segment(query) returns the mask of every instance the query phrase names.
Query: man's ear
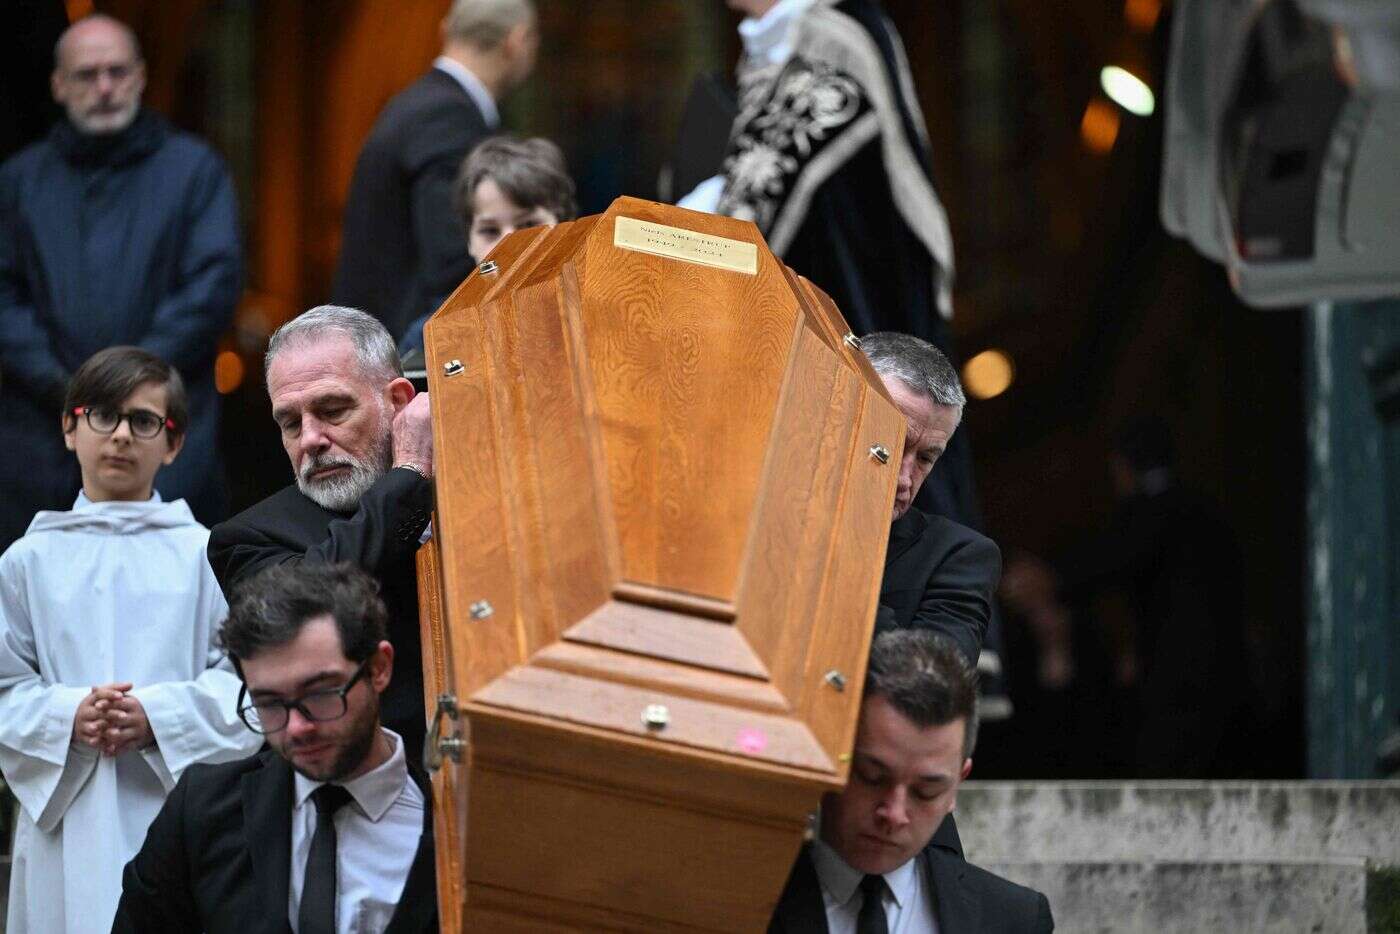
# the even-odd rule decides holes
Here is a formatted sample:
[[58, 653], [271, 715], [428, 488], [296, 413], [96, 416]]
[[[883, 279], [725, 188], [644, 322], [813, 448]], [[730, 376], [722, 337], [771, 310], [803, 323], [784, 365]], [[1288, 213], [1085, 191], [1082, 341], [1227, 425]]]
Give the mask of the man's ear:
[[386, 391], [395, 414], [402, 410], [414, 397], [417, 393], [411, 381], [403, 377], [397, 377], [388, 384]]
[[387, 641], [380, 641], [370, 662], [370, 682], [375, 691], [382, 694], [390, 682], [392, 675], [394, 649], [391, 643]]
[[971, 772], [973, 761], [970, 757], [964, 760], [961, 770], [960, 777], [960, 781], [966, 780]]
[[65, 446], [68, 451], [75, 451], [77, 421], [77, 417], [70, 413], [63, 413], [60, 417]]

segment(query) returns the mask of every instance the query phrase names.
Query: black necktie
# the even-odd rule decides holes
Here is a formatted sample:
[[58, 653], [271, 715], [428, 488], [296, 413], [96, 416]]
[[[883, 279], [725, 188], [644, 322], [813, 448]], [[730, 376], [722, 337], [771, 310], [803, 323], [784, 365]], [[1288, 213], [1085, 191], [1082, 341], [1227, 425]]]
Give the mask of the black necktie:
[[335, 934], [337, 842], [333, 817], [338, 809], [351, 800], [351, 794], [342, 786], [326, 784], [316, 789], [311, 796], [317, 808], [316, 826], [307, 860], [298, 916], [298, 934]]
[[861, 882], [860, 887], [863, 894], [863, 901], [858, 915], [856, 928], [857, 934], [889, 934], [889, 930], [883, 900], [883, 895], [887, 888], [883, 875], [867, 874]]

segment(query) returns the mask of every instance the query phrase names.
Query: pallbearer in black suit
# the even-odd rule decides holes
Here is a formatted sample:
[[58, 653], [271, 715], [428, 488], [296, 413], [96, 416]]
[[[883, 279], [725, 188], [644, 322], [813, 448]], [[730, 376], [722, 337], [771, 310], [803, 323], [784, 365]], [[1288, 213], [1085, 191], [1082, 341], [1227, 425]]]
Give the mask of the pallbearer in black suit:
[[954, 808], [958, 787], [970, 772], [977, 727], [975, 678], [970, 667], [947, 639], [925, 628], [881, 633], [872, 647], [848, 786], [838, 795], [828, 795], [821, 804], [820, 835], [801, 851], [770, 924], [770, 934], [1039, 934], [1054, 930], [1046, 896], [971, 865], [932, 838], [935, 829]]
[[272, 409], [296, 482], [211, 530], [209, 561], [226, 594], [257, 572], [274, 565], [352, 562], [376, 578], [389, 613], [388, 632], [397, 652], [397, 671], [384, 696], [383, 722], [402, 736], [411, 762], [419, 762], [425, 729], [415, 556], [427, 526], [433, 502], [431, 429], [427, 394], [418, 395], [403, 374], [394, 342], [382, 325], [363, 311], [320, 305], [283, 326], [271, 338], [265, 360]]
[[966, 401], [956, 372], [941, 351], [928, 342], [904, 333], [878, 332], [861, 339], [861, 347], [907, 421], [908, 428], [899, 475], [877, 621], [876, 633], [903, 627], [931, 628], [951, 638], [970, 665], [976, 666], [991, 615], [992, 601], [1001, 570], [1000, 550], [989, 538], [944, 517], [928, 515], [911, 504], [958, 428]]
[[453, 207], [452, 186], [465, 155], [499, 127], [498, 102], [528, 77], [534, 66], [540, 36], [533, 0], [454, 0], [442, 24], [443, 47], [431, 70], [391, 100], [376, 120], [357, 161], [346, 204], [341, 250], [332, 290], [333, 302], [364, 309], [383, 322], [397, 341], [409, 323], [434, 309], [466, 277], [472, 266], [466, 252], [466, 233]]
[[250, 729], [265, 735], [271, 749], [236, 763], [188, 768], [152, 824], [142, 848], [126, 868], [113, 932], [333, 934], [403, 934], [438, 930], [430, 792], [397, 735], [380, 727], [379, 700], [392, 678], [396, 650], [384, 637], [387, 612], [373, 580], [352, 565], [274, 566], [237, 589], [220, 636], [245, 684], [238, 711]]

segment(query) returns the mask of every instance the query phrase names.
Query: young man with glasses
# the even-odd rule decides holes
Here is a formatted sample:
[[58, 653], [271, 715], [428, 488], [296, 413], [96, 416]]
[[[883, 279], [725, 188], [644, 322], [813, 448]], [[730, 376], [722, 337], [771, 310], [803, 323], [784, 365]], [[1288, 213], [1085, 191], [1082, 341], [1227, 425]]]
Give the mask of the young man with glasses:
[[270, 748], [240, 762], [191, 769], [170, 796], [137, 855], [126, 867], [114, 932], [247, 932], [290, 928], [298, 934], [437, 931], [430, 792], [398, 735], [380, 726], [380, 697], [391, 680], [395, 652], [385, 637], [388, 613], [373, 579], [349, 563], [276, 565], [249, 579], [236, 590], [220, 637], [245, 682], [236, 707], [252, 735], [264, 737]]
[[[81, 467], [82, 488], [71, 511], [38, 513], [26, 534], [0, 557], [0, 768], [22, 807], [17, 823], [7, 922], [9, 931], [93, 931], [108, 927], [119, 899], [121, 866], [136, 852], [148, 825], [187, 766], [195, 762], [241, 759], [259, 746], [234, 715], [239, 680], [214, 639], [227, 605], [204, 555], [209, 531], [196, 522], [183, 499], [165, 503], [153, 488], [156, 474], [180, 454], [188, 425], [186, 395], [179, 374], [161, 359], [135, 347], [115, 347], [97, 353], [76, 371], [63, 406], [62, 437]], [[8, 451], [19, 462], [27, 452]]]

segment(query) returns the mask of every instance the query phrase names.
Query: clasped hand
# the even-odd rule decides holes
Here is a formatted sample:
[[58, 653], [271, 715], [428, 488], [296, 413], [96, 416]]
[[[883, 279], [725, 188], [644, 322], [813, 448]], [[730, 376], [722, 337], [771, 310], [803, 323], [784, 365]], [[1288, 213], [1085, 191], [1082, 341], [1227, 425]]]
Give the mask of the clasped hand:
[[154, 742], [155, 738], [148, 718], [139, 700], [128, 694], [134, 686], [129, 682], [95, 686], [78, 707], [73, 726], [73, 740], [98, 750], [108, 756], [117, 756], [131, 748], [142, 748]]

